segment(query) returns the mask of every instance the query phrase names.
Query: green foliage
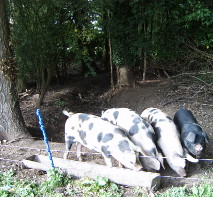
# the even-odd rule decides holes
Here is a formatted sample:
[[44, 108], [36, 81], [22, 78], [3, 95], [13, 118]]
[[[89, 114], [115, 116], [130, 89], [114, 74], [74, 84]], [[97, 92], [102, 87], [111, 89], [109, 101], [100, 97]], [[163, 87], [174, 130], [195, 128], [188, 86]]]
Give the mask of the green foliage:
[[196, 45], [198, 46], [202, 46], [204, 48], [212, 48], [213, 46], [213, 29], [211, 28], [213, 25], [213, 12], [205, 4], [205, 2], [196, 0], [190, 0], [186, 1], [183, 1], [180, 5], [179, 12], [177, 15], [178, 21], [177, 19], [177, 24], [182, 25], [183, 25], [183, 29], [185, 33], [185, 36], [191, 40], [194, 40]]
[[159, 61], [164, 60], [175, 61], [185, 55], [186, 55], [186, 51], [183, 47], [183, 42], [187, 40], [191, 40], [191, 42], [199, 47], [206, 48], [211, 48], [213, 39], [213, 28], [211, 28], [213, 24], [213, 12], [206, 6], [204, 2], [196, 0], [189, 0], [185, 1], [181, 0], [173, 1], [167, 1], [163, 0], [155, 1], [137, 1], [133, 0], [129, 1], [120, 1], [118, 0], [111, 3], [115, 6], [111, 6], [109, 11], [110, 17], [108, 28], [112, 39], [113, 59], [115, 64], [120, 65], [125, 64], [129, 66], [134, 66], [135, 62], [140, 61], [144, 53]]
[[84, 69], [83, 73], [90, 74], [96, 74], [92, 64], [101, 48], [102, 42], [101, 34], [99, 30], [95, 28], [92, 22], [96, 20], [96, 16], [93, 12], [91, 5], [91, 2], [84, 0], [71, 2], [66, 0], [61, 1], [57, 0], [46, 1], [42, 0], [29, 1], [27, 0], [22, 0], [20, 1], [14, 1], [11, 5], [11, 16], [13, 21], [12, 30], [12, 36], [15, 53], [19, 68], [19, 75], [29, 78], [32, 80], [36, 81], [38, 86], [42, 85], [42, 81], [45, 76], [46, 69], [50, 69], [52, 74], [56, 74], [56, 68], [63, 64], [65, 64], [69, 61], [73, 61], [82, 62]]
[[112, 41], [113, 57], [113, 61], [116, 65], [120, 66], [125, 65], [129, 66], [133, 66], [134, 64], [138, 49], [138, 45], [140, 48], [140, 37], [138, 37], [137, 28], [137, 22], [135, 17], [132, 11], [128, 1], [115, 1], [114, 8], [115, 9], [111, 10], [111, 14], [109, 26], [109, 30], [111, 37]]
[[54, 104], [58, 107], [64, 107], [65, 106], [65, 102], [61, 100], [56, 100]]
[[69, 182], [70, 184], [71, 176], [67, 175], [66, 175], [61, 171], [59, 169], [55, 168], [56, 169], [51, 170], [50, 169], [47, 173], [48, 178], [44, 185], [46, 185], [51, 188], [60, 187], [68, 184]]
[[[58, 169], [49, 170], [47, 174], [47, 180], [40, 184], [33, 181], [23, 180], [21, 181], [14, 177], [13, 171], [6, 173], [0, 174], [0, 197], [10, 197], [14, 196], [14, 197], [45, 196], [61, 197], [65, 195], [68, 196], [72, 196], [78, 193], [80, 189], [84, 196], [89, 196], [94, 195], [92, 196], [113, 197], [121, 197], [123, 192], [119, 190], [118, 186], [107, 179], [98, 177], [94, 180], [86, 179], [78, 181], [74, 181], [69, 175], [65, 175], [63, 172]], [[61, 188], [61, 193], [60, 191]]]
[[65, 26], [65, 42], [67, 51], [66, 52], [68, 56], [71, 55], [74, 60], [81, 63], [83, 68], [83, 73], [86, 77], [91, 74], [94, 75], [96, 74], [93, 64], [97, 58], [101, 58], [98, 54], [103, 52], [103, 36], [99, 29], [99, 28], [96, 22], [98, 20], [96, 14], [92, 12], [94, 11], [93, 2], [84, 0], [78, 1], [76, 0], [66, 4], [66, 8], [67, 12], [64, 24]]
[[12, 40], [15, 54], [14, 54], [17, 61], [18, 69], [18, 76], [31, 81], [36, 82], [37, 89], [39, 94], [43, 94], [40, 98], [42, 98], [50, 82], [53, 74], [58, 63], [61, 58], [61, 53], [62, 43], [61, 36], [63, 32], [63, 28], [59, 22], [60, 18], [60, 14], [54, 14], [56, 13], [60, 13], [60, 8], [57, 0], [53, 0], [49, 1], [41, 0], [30, 1], [26, 0], [22, 0], [20, 1], [11, 1], [11, 18], [13, 22], [11, 30], [12, 30]]
[[[49, 170], [47, 174], [47, 180], [40, 184], [37, 183], [32, 180], [20, 180], [15, 178], [13, 170], [0, 174], [0, 197], [13, 197], [44, 196], [51, 196], [56, 197], [69, 196], [73, 196], [80, 193], [84, 196], [113, 197], [121, 197], [125, 191], [119, 189], [117, 185], [111, 182], [106, 178], [98, 177], [94, 180], [86, 178], [74, 181], [71, 176], [65, 174], [58, 169]], [[198, 185], [194, 185], [191, 187], [174, 187], [160, 194], [157, 194], [156, 197], [213, 197], [213, 186], [208, 183]], [[143, 192], [140, 188], [135, 188], [135, 192], [137, 196], [143, 196]]]
[[124, 65], [132, 67], [142, 63], [145, 53], [147, 57], [159, 62], [164, 61], [176, 61], [187, 54], [183, 43], [190, 41], [191, 44], [202, 50], [208, 50], [208, 53], [212, 54], [213, 40], [213, 13], [208, 1], [192, 0], [177, 0], [173, 1], [159, 0], [144, 1], [132, 0], [125, 1], [117, 0], [112, 1], [96, 0], [91, 1], [83, 0], [78, 1], [58, 0], [53, 0], [49, 1], [41, 0], [19, 0], [7, 1], [10, 6], [10, 13], [13, 23], [11, 26], [12, 34], [12, 43], [15, 49], [15, 54], [19, 67], [18, 71], [20, 75], [35, 80], [41, 85], [47, 69], [51, 70], [51, 74], [61, 73], [68, 63], [74, 61], [82, 65], [84, 76], [95, 75], [97, 71], [94, 61], [101, 60], [105, 57], [109, 62], [107, 44], [111, 41], [113, 63], [119, 66]]
[[11, 169], [10, 171], [6, 173], [7, 172], [5, 172], [1, 174], [0, 175], [0, 185], [1, 187], [5, 185], [8, 186], [6, 185], [11, 185], [13, 182], [13, 178], [11, 177], [15, 174], [14, 173]]
[[198, 185], [194, 185], [194, 186], [190, 188], [182, 187], [175, 187], [168, 190], [162, 194], [156, 195], [156, 197], [212, 197], [213, 195], [213, 186], [210, 184], [209, 184], [205, 183], [207, 184], [203, 184], [196, 186]]
[[55, 1], [47, 2], [42, 0], [30, 1], [23, 0], [21, 1], [14, 1], [12, 16], [14, 23], [12, 27], [13, 37], [13, 42], [17, 59], [20, 66], [19, 72], [25, 74], [37, 71], [42, 65], [45, 69], [50, 66], [53, 66], [57, 58], [57, 50], [58, 40], [59, 28], [57, 24], [57, 20], [58, 20], [54, 14], [57, 9], [57, 5], [55, 5]]
[[23, 180], [21, 181], [14, 177], [14, 173], [11, 171], [8, 173], [4, 173], [0, 175], [0, 196], [12, 196], [16, 197], [21, 196], [19, 197], [40, 196], [63, 196], [62, 194], [58, 193], [55, 191], [58, 187], [62, 187], [73, 182], [70, 176], [67, 176], [60, 172], [60, 171], [56, 169], [54, 170], [49, 170], [47, 176], [48, 176], [47, 180], [43, 183], [39, 184], [33, 181]]
[[68, 184], [72, 184], [73, 182], [71, 176], [63, 174], [63, 172], [59, 170], [56, 168], [57, 169], [49, 170], [47, 173], [47, 177], [48, 177], [46, 181], [42, 184], [41, 189], [40, 189], [42, 193], [54, 193], [55, 189], [59, 187], [64, 187]]
[[13, 177], [14, 175], [15, 174], [11, 171], [8, 173], [4, 173], [0, 175], [0, 195], [3, 196], [22, 196], [20, 197], [34, 196], [39, 192], [38, 188], [38, 184], [35, 183], [30, 181], [19, 181]]
[[117, 185], [109, 181], [107, 178], [98, 177], [94, 180], [90, 179], [86, 179], [81, 182], [81, 186], [84, 192], [85, 196], [90, 196], [92, 195], [102, 197], [121, 197], [123, 192], [120, 191]]
[[136, 187], [134, 188], [135, 192], [135, 196], [141, 197], [145, 197], [149, 195], [147, 195], [147, 189], [146, 192], [143, 192], [146, 190], [140, 187]]

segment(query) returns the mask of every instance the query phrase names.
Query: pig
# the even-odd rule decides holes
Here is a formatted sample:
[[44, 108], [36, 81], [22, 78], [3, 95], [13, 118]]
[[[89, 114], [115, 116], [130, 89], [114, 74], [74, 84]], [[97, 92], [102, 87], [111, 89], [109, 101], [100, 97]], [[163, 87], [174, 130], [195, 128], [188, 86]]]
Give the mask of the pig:
[[193, 115], [191, 111], [186, 109], [183, 105], [175, 114], [174, 117], [174, 122], [176, 125], [180, 133], [183, 144], [189, 152], [195, 156], [196, 158], [200, 158], [204, 151], [205, 151], [206, 143], [208, 143], [208, 137], [206, 133], [204, 132], [203, 131], [201, 127], [198, 123], [196, 119]]
[[[67, 159], [70, 148], [71, 149], [73, 142], [78, 142], [77, 151], [81, 149], [81, 144], [88, 148], [95, 151], [101, 153], [104, 159], [107, 166], [112, 167], [111, 155], [118, 161], [126, 167], [132, 169], [136, 170], [140, 170], [142, 167], [137, 156], [141, 150], [133, 144], [125, 134], [122, 129], [104, 120], [97, 116], [89, 114], [83, 113], [77, 113], [75, 114], [71, 112], [70, 113], [64, 110], [63, 113], [69, 117], [66, 121], [65, 126], [65, 137], [66, 151], [64, 155], [64, 159]], [[80, 157], [80, 154], [77, 152], [77, 156]]]
[[144, 169], [144, 170], [151, 171], [156, 171], [160, 170], [161, 163], [164, 168], [163, 164], [163, 160], [162, 156], [158, 151], [155, 144], [155, 136], [154, 131], [150, 124], [148, 123], [144, 120], [134, 111], [130, 109], [126, 108], [111, 108], [102, 113], [102, 114], [101, 118], [108, 121], [113, 124], [117, 125], [124, 130], [129, 137], [132, 142], [137, 146], [139, 146], [147, 157], [142, 156], [141, 155], [140, 160]]
[[178, 175], [182, 177], [187, 175], [185, 169], [186, 163], [185, 158], [186, 156], [186, 159], [192, 162], [198, 162], [198, 160], [190, 156], [183, 148], [181, 144], [179, 132], [177, 130], [176, 126], [171, 118], [165, 113], [159, 109], [155, 108], [149, 108], [147, 109], [146, 109], [142, 112], [141, 117], [142, 117], [150, 123], [154, 129], [157, 139], [157, 144], [162, 151], [164, 155], [166, 158], [166, 160], [169, 165]]

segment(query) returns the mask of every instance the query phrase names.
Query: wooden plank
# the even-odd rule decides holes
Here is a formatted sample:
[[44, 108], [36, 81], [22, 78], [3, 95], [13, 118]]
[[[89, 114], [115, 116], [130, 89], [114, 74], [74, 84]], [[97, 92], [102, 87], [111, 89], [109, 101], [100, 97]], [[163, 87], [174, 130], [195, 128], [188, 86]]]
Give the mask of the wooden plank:
[[[155, 188], [155, 189], [159, 188], [160, 184], [160, 174], [158, 173], [154, 173], [142, 171], [136, 171], [128, 169], [113, 167], [111, 168], [107, 166], [103, 165], [87, 163], [88, 162], [82, 162], [70, 160], [66, 160], [59, 158], [53, 157], [54, 165], [59, 168], [63, 169], [66, 173], [73, 175], [80, 178], [81, 177], [88, 177], [93, 179], [97, 177], [98, 176], [107, 178], [113, 182], [118, 184], [132, 186], [139, 186], [147, 188]], [[39, 155], [35, 155], [23, 161], [24, 166], [30, 168], [38, 169], [47, 171], [51, 168], [50, 161], [48, 157], [48, 156]]]

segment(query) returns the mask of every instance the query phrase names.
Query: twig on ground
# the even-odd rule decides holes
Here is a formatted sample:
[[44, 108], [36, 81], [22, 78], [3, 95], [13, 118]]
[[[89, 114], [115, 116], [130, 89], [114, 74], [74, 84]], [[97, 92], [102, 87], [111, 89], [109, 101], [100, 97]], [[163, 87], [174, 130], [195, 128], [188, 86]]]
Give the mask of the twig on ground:
[[[174, 102], [178, 102], [177, 101], [181, 102], [185, 102], [186, 99], [184, 97], [181, 97], [174, 99], [164, 103], [163, 106], [165, 106]], [[182, 100], [181, 101], [181, 99], [182, 99]]]
[[205, 84], [209, 86], [212, 84], [209, 84], [197, 77], [196, 77], [192, 75], [206, 74], [213, 74], [213, 72], [207, 72], [205, 73], [183, 73], [170, 77], [171, 78], [175, 78], [183, 75], [187, 75], [191, 77], [196, 79], [196, 80], [200, 81]]
[[164, 70], [163, 69], [164, 74], [168, 77], [167, 78], [173, 82], [173, 84], [176, 84], [174, 80], [172, 80], [168, 73]]

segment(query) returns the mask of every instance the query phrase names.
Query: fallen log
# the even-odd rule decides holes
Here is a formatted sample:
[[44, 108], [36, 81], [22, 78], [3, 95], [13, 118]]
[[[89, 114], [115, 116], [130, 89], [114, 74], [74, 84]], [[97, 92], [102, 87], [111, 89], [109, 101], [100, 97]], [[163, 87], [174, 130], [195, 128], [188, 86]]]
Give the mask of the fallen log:
[[[103, 165], [89, 163], [70, 160], [66, 160], [59, 158], [53, 157], [54, 165], [67, 173], [79, 178], [82, 177], [88, 177], [93, 179], [99, 176], [99, 177], [103, 177], [107, 178], [113, 182], [118, 184], [132, 186], [137, 186], [144, 187], [149, 189], [153, 188], [157, 190], [160, 185], [160, 174], [158, 173], [154, 173], [142, 171], [136, 171], [128, 169], [113, 167], [111, 168], [107, 166]], [[34, 155], [22, 161], [25, 167], [30, 168], [38, 169], [46, 171], [50, 169], [51, 168], [50, 163], [48, 156], [38, 155]]]

